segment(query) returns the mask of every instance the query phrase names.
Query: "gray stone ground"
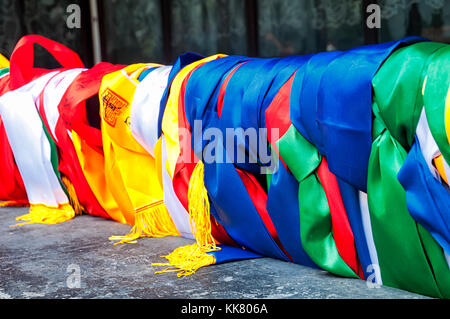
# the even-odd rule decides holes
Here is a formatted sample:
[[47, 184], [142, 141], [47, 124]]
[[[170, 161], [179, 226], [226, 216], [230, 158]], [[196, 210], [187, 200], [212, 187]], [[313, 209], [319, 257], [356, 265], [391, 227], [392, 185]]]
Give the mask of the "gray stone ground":
[[[130, 226], [90, 216], [84, 215], [67, 222], [55, 225], [44, 225], [36, 224], [10, 228], [16, 222], [15, 217], [26, 213], [27, 208], [0, 208], [0, 298], [26, 299], [31, 298], [79, 298], [86, 299], [131, 298], [135, 299], [174, 298], [214, 299], [218, 298], [233, 299], [271, 298], [276, 299], [299, 298], [346, 298], [382, 299], [426, 298], [423, 296], [388, 287], [370, 288], [361, 280], [336, 277], [327, 272], [268, 258], [263, 258], [216, 265], [203, 268], [190, 277], [178, 278], [174, 273], [154, 274], [160, 267], [151, 266], [151, 262], [165, 262], [160, 256], [167, 254], [175, 248], [193, 241], [176, 237], [154, 238], [142, 238], [135, 244], [114, 245], [107, 239], [111, 235], [120, 235], [128, 233]], [[74, 282], [70, 280], [76, 277], [76, 267], [79, 267], [80, 288], [69, 288]]]

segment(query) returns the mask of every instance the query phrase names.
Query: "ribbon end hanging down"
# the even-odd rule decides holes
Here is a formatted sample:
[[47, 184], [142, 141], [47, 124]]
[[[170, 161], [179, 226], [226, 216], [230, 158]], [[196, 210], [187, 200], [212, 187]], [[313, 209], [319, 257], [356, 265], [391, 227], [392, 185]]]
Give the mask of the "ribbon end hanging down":
[[215, 264], [215, 257], [207, 253], [220, 250], [217, 246], [211, 234], [210, 208], [208, 196], [204, 183], [204, 165], [200, 160], [194, 169], [188, 185], [189, 219], [192, 233], [195, 233], [196, 239], [195, 243], [175, 249], [171, 254], [164, 256], [168, 261], [168, 263], [152, 263], [153, 266], [166, 266], [167, 268], [154, 273], [174, 272], [178, 270], [177, 277], [193, 275], [199, 268]]

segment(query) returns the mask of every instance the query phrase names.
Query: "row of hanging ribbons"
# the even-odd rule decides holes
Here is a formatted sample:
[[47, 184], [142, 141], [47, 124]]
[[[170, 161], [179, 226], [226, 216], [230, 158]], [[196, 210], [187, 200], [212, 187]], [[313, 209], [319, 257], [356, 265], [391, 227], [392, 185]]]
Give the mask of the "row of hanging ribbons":
[[[163, 272], [177, 271], [178, 276], [191, 275], [201, 267], [224, 262], [265, 256], [325, 270], [339, 276], [355, 278], [440, 298], [450, 298], [450, 89], [450, 46], [415, 37], [347, 50], [279, 58], [255, 58], [219, 54], [207, 57], [192, 53], [182, 54], [172, 66], [149, 63], [118, 65], [103, 62], [86, 69], [76, 53], [61, 44], [37, 35], [28, 35], [19, 40], [10, 58], [0, 57], [0, 206], [29, 206], [28, 214], [17, 217], [17, 226], [32, 223], [53, 224], [69, 220], [80, 214], [88, 214], [132, 225], [131, 233], [108, 238], [116, 244], [134, 243], [140, 237], [180, 236], [194, 240], [193, 244], [181, 247], [165, 256], [168, 262], [152, 264]], [[36, 44], [48, 51], [62, 67], [55, 69], [38, 68], [34, 56]]]

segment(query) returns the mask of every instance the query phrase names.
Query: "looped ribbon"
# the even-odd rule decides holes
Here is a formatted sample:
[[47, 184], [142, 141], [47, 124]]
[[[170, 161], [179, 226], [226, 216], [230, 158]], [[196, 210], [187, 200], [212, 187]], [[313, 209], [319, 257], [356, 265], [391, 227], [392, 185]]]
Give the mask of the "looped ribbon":
[[[40, 45], [50, 53], [59, 63], [63, 69], [83, 68], [84, 66], [77, 54], [63, 45], [38, 35], [29, 35], [21, 38], [16, 45], [11, 56], [10, 73], [8, 85], [10, 91], [4, 94], [0, 100], [2, 118], [8, 138], [30, 202], [30, 209], [28, 214], [18, 217], [17, 220], [24, 220], [28, 223], [39, 223], [52, 224], [62, 222], [74, 217], [75, 213], [69, 202], [68, 192], [72, 183], [60, 176], [58, 168], [58, 156], [54, 138], [44, 122], [44, 118], [39, 113], [39, 96], [53, 77], [58, 75], [63, 70], [52, 70], [36, 68], [34, 64], [34, 45]], [[32, 164], [28, 158], [40, 159]], [[29, 145], [25, 152], [21, 145]], [[16, 112], [20, 112], [22, 116], [17, 116]]]

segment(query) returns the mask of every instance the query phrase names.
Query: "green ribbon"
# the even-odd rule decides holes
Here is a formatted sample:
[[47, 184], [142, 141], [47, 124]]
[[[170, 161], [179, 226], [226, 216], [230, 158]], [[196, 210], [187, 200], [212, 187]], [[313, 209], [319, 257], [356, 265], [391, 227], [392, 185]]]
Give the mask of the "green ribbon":
[[9, 72], [9, 67], [7, 68], [0, 69], [0, 76], [1, 76]]
[[339, 254], [333, 237], [332, 228], [332, 222], [327, 198], [316, 171], [321, 162], [321, 156], [316, 147], [305, 139], [292, 124], [289, 129], [277, 143], [281, 157], [299, 183], [298, 199], [299, 203], [300, 225], [300, 234], [303, 247], [308, 256], [320, 267], [334, 274], [347, 277], [359, 278], [349, 266], [344, 261]]
[[450, 146], [445, 129], [445, 105], [450, 83], [450, 45], [445, 45], [434, 53], [430, 60], [427, 71], [427, 80], [424, 91], [424, 98], [425, 111], [430, 130], [446, 162], [450, 164]]
[[430, 234], [410, 216], [406, 203], [405, 192], [398, 180], [397, 175], [413, 142], [417, 124], [423, 105], [422, 88], [430, 55], [445, 45], [431, 42], [422, 42], [398, 50], [391, 55], [377, 73], [372, 82], [374, 93], [372, 109], [375, 117], [373, 124], [373, 141], [369, 163], [368, 186], [367, 191], [372, 230], [380, 267], [383, 284], [436, 297], [450, 297], [449, 268], [445, 260], [442, 248], [436, 243]]

